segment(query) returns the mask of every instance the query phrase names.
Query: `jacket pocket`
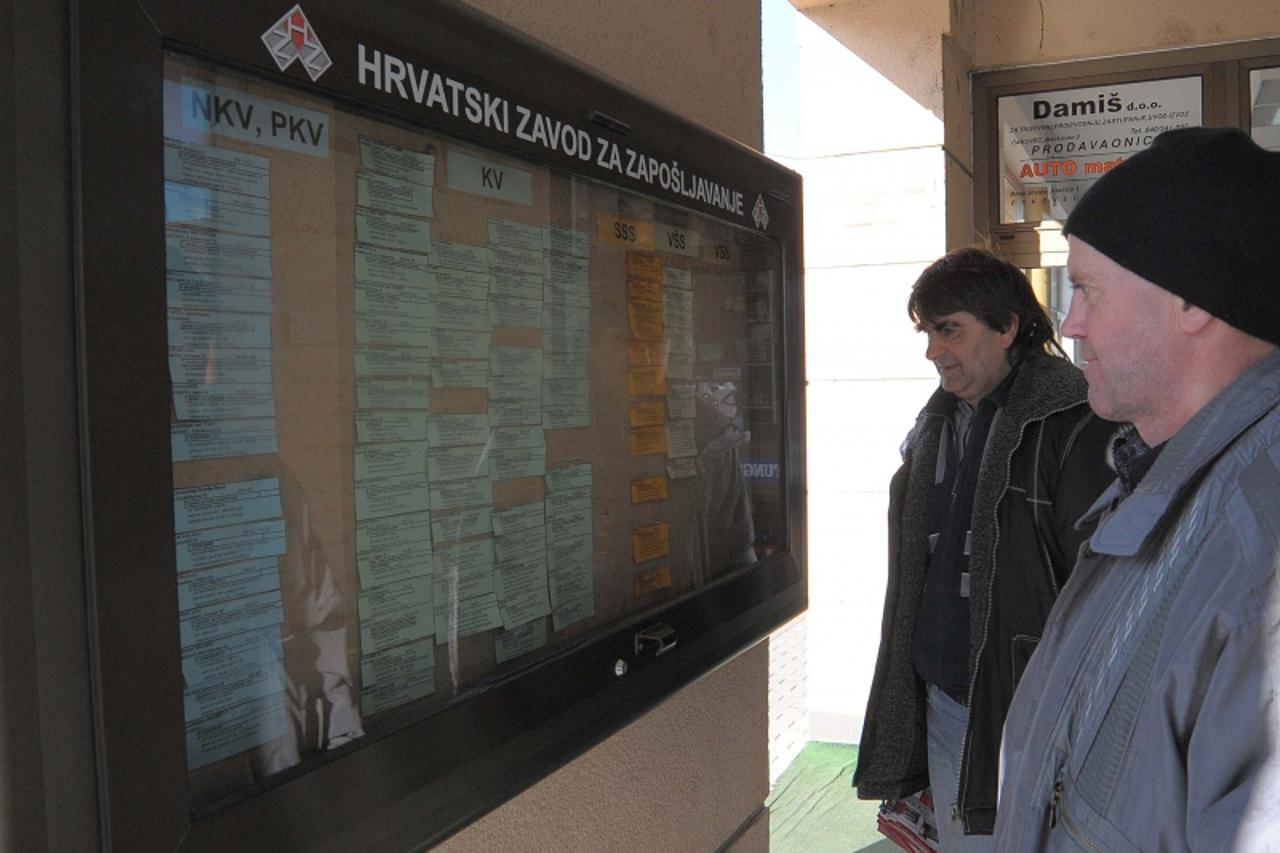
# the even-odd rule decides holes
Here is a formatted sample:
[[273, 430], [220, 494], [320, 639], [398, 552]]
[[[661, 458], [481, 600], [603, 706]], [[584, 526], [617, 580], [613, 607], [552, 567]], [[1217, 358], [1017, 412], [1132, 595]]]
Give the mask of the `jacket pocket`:
[[1074, 791], [1071, 782], [1064, 779], [1055, 786], [1051, 816], [1051, 830], [1046, 847], [1047, 853], [1078, 853], [1083, 850], [1089, 853], [1142, 853], [1141, 849], [1127, 839], [1120, 831], [1095, 811]]
[[1015, 689], [1020, 681], [1031, 656], [1038, 644], [1040, 638], [1023, 634], [1015, 634], [1011, 640], [1011, 679], [1010, 683], [1011, 689]]

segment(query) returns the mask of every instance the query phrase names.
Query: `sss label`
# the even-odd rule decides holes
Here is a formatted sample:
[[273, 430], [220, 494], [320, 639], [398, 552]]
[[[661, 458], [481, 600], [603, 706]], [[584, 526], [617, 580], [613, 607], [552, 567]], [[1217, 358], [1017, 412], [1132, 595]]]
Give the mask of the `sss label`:
[[655, 224], [651, 221], [641, 220], [609, 214], [598, 214], [597, 219], [596, 238], [602, 242], [638, 249], [653, 250], [655, 246]]

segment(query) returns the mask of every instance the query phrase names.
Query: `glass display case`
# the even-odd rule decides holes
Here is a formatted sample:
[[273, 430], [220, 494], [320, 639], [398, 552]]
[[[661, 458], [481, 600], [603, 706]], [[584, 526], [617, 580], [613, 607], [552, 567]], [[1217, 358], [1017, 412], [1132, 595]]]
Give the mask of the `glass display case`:
[[[759, 155], [669, 114], [455, 4], [309, 4], [264, 14], [262, 4], [142, 1], [79, 36], [79, 107], [86, 428], [104, 775], [113, 808], [131, 809], [160, 784], [183, 850], [225, 847], [248, 830], [304, 846], [345, 838], [373, 848], [397, 838], [440, 839], [755, 641], [805, 606], [799, 177]], [[113, 840], [128, 846], [129, 822], [122, 819]]]

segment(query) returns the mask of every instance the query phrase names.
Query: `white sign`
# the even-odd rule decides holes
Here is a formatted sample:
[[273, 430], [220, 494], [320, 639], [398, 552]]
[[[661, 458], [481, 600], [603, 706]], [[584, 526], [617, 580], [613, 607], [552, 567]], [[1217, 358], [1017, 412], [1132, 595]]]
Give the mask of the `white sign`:
[[698, 232], [658, 223], [655, 240], [656, 248], [660, 251], [696, 257], [700, 256], [700, 236]]
[[1250, 70], [1251, 135], [1255, 142], [1264, 148], [1273, 151], [1280, 151], [1280, 68], [1273, 67]]
[[1001, 144], [999, 166], [1000, 220], [1002, 224], [1066, 219], [1076, 202], [1097, 178], [1133, 154], [1150, 146], [1156, 135], [1168, 129], [1202, 125], [1202, 80], [1196, 76], [1181, 78], [1043, 92], [998, 98], [998, 115]]
[[226, 86], [212, 85], [187, 79], [180, 86], [180, 105], [183, 127], [210, 132], [244, 141], [273, 146], [282, 149], [324, 158], [329, 157], [329, 114], [258, 96]]
[[447, 156], [447, 168], [448, 184], [451, 189], [527, 206], [532, 204], [532, 173], [506, 164], [479, 158], [451, 149]]

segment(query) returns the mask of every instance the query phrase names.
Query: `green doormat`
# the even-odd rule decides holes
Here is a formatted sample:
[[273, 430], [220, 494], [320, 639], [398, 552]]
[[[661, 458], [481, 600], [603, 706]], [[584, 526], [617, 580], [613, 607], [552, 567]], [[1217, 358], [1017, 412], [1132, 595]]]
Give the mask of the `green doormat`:
[[852, 853], [856, 851], [898, 851], [875, 829], [879, 802], [858, 800], [850, 783], [857, 757], [857, 746], [812, 741], [806, 744], [775, 785], [766, 801], [770, 814], [770, 853]]

